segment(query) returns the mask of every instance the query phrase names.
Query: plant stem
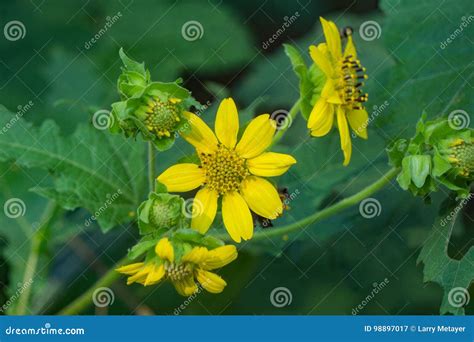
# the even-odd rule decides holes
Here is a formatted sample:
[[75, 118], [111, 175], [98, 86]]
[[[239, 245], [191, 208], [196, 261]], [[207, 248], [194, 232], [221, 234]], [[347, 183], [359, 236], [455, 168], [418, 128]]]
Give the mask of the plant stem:
[[155, 167], [155, 150], [153, 144], [150, 142], [148, 142], [148, 162], [147, 160], [148, 166], [148, 179], [149, 191], [151, 192], [154, 190], [155, 186], [155, 178], [156, 174]]
[[[25, 289], [20, 294], [16, 308], [16, 314], [25, 316], [28, 305], [32, 287], [37, 267], [39, 256], [44, 242], [48, 234], [48, 231], [52, 222], [60, 211], [60, 207], [55, 201], [49, 201], [46, 207], [43, 215], [41, 219], [41, 224], [33, 234], [31, 241], [31, 246], [23, 277], [22, 287]], [[24, 284], [30, 284], [27, 286]]]
[[292, 123], [294, 119], [300, 110], [300, 100], [299, 100], [295, 102], [295, 103], [292, 107], [288, 113], [283, 125], [276, 133], [273, 139], [271, 146], [272, 146], [278, 143]]
[[[254, 234], [251, 241], [256, 241], [281, 235], [292, 233], [331, 216], [345, 209], [358, 203], [362, 200], [377, 192], [390, 182], [400, 171], [398, 168], [392, 168], [379, 179], [375, 182], [355, 194], [344, 199], [333, 205], [319, 211], [294, 223], [272, 229], [262, 230]], [[230, 241], [227, 234], [220, 234], [215, 237], [228, 241]]]
[[102, 287], [108, 287], [112, 285], [118, 278], [119, 280], [120, 275], [115, 269], [124, 265], [130, 262], [128, 256], [126, 256], [120, 260], [92, 286], [85, 292], [81, 296], [77, 298], [58, 313], [60, 315], [72, 315], [77, 314], [88, 308], [92, 304], [92, 300], [94, 292], [97, 288]]

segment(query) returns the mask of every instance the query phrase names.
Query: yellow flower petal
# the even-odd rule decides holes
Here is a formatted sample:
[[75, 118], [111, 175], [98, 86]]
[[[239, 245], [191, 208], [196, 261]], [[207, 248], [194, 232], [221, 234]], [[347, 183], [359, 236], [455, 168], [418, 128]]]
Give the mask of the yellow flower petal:
[[196, 264], [200, 264], [205, 261], [208, 255], [208, 251], [207, 248], [203, 247], [194, 247], [191, 251], [185, 254], [181, 259], [183, 263], [186, 262], [190, 262]]
[[345, 113], [340, 105], [337, 110], [337, 120], [340, 137], [341, 148], [344, 154], [344, 161], [343, 165], [346, 166], [349, 164], [351, 158], [352, 150], [351, 140], [347, 121]]
[[347, 118], [352, 129], [358, 136], [364, 139], [368, 138], [367, 132], [368, 118], [368, 114], [366, 110], [365, 109], [362, 109], [358, 110], [354, 110], [350, 111], [347, 115]]
[[217, 206], [218, 194], [215, 190], [211, 190], [205, 187], [198, 191], [194, 199], [193, 206], [192, 218], [191, 223], [191, 228], [196, 230], [200, 232], [201, 234], [205, 234], [211, 225], [214, 220], [217, 210]]
[[344, 57], [351, 55], [354, 59], [357, 58], [357, 54], [355, 46], [351, 35], [349, 35], [347, 39], [347, 43], [344, 52]]
[[218, 142], [216, 137], [212, 131], [202, 119], [198, 116], [190, 112], [184, 112], [184, 116], [188, 121], [189, 126], [190, 124], [190, 129], [181, 133], [184, 139], [194, 146], [198, 151], [206, 153], [212, 153], [216, 151]]
[[162, 260], [166, 260], [170, 262], [174, 262], [174, 251], [173, 247], [169, 241], [167, 237], [160, 239], [155, 248], [156, 253]]
[[341, 44], [341, 40], [339, 32], [334, 22], [325, 20], [324, 18], [320, 17], [320, 19], [327, 44], [329, 50], [331, 54], [335, 61], [339, 60], [341, 57], [341, 50], [342, 52]]
[[208, 252], [206, 257], [201, 265], [202, 269], [211, 270], [222, 267], [230, 263], [236, 259], [238, 254], [235, 246], [231, 245], [225, 245], [227, 246], [222, 246], [212, 250]]
[[195, 293], [198, 289], [198, 288], [195, 282], [192, 274], [179, 281], [174, 281], [172, 282], [175, 288], [180, 295], [185, 296], [189, 296]]
[[334, 119], [334, 105], [327, 103], [324, 98], [320, 98], [316, 103], [311, 112], [307, 124], [308, 127], [311, 131], [312, 136], [320, 137], [328, 134], [331, 129], [333, 125]]
[[225, 227], [232, 239], [237, 242], [241, 242], [241, 239], [248, 240], [253, 236], [253, 220], [248, 206], [243, 197], [236, 191], [227, 193], [223, 196], [222, 207], [222, 214]]
[[165, 269], [163, 264], [159, 265], [154, 265], [153, 267], [148, 274], [144, 282], [144, 286], [147, 286], [152, 285], [157, 283], [164, 277], [165, 273]]
[[252, 174], [259, 176], [269, 177], [282, 175], [284, 173], [288, 170], [290, 166], [296, 163], [296, 161], [291, 155], [271, 152], [266, 152], [258, 156], [247, 161], [247, 166]]
[[270, 146], [276, 128], [276, 124], [272, 124], [269, 114], [262, 114], [252, 120], [245, 130], [241, 139], [237, 145], [236, 150], [239, 155], [244, 158], [252, 158], [262, 153], [267, 148]]
[[166, 170], [157, 178], [159, 182], [163, 183], [167, 188], [168, 192], [184, 192], [192, 190], [198, 187], [204, 183], [205, 179], [205, 174], [202, 168], [195, 164], [191, 163], [183, 163], [172, 166]]
[[128, 278], [127, 279], [127, 285], [129, 285], [136, 282], [141, 283], [143, 284], [147, 276], [152, 269], [153, 267], [153, 263], [152, 265], [151, 263], [146, 265], [134, 275]]
[[211, 293], [221, 293], [227, 284], [221, 277], [216, 274], [215, 273], [206, 271], [201, 269], [197, 269], [196, 272], [196, 277], [198, 281], [202, 286], [206, 290]]
[[143, 261], [138, 263], [135, 263], [123, 266], [116, 269], [117, 272], [127, 275], [131, 275], [134, 274], [140, 270], [144, 265]]
[[326, 44], [322, 43], [317, 46], [311, 45], [309, 49], [310, 55], [316, 65], [323, 71], [326, 76], [331, 77], [333, 73], [333, 69], [331, 63], [331, 62], [328, 58], [327, 54], [323, 52], [325, 45]]
[[237, 141], [237, 136], [239, 128], [239, 121], [237, 109], [235, 103], [232, 98], [228, 98], [223, 100], [220, 104], [216, 115], [215, 126], [215, 131], [219, 141], [227, 147], [233, 149]]
[[270, 219], [276, 219], [282, 212], [282, 202], [278, 193], [274, 186], [269, 182], [262, 178], [254, 176], [248, 176], [242, 183], [242, 195], [252, 211], [263, 217]]

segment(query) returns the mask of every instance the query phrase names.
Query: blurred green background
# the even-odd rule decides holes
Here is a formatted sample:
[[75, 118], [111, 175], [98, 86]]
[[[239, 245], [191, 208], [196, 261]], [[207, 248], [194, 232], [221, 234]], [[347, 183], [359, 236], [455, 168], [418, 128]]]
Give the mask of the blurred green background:
[[[410, 137], [422, 110], [433, 118], [458, 108], [473, 109], [473, 29], [470, 25], [446, 50], [439, 46], [474, 8], [471, 1], [421, 1], [415, 5], [408, 1], [346, 1], [342, 0], [252, 1], [209, 0], [205, 1], [78, 1], [19, 0], [0, 4], [1, 26], [12, 20], [20, 20], [26, 28], [25, 38], [14, 41], [0, 38], [0, 103], [14, 112], [32, 100], [34, 106], [22, 117], [37, 126], [48, 119], [54, 120], [67, 138], [80, 124], [90, 126], [93, 113], [117, 100], [116, 82], [121, 66], [118, 54], [120, 46], [136, 60], [145, 62], [154, 80], [172, 81], [179, 77], [201, 103], [213, 103], [202, 117], [212, 123], [219, 99], [232, 95], [246, 120], [256, 114], [290, 108], [298, 97], [298, 82], [283, 51], [282, 43], [295, 44], [310, 63], [307, 47], [323, 40], [318, 17], [323, 16], [336, 21], [339, 27], [352, 26], [361, 62], [368, 68], [369, 113], [373, 119], [369, 128], [369, 141], [354, 140], [353, 161], [344, 169], [336, 131], [319, 140], [309, 139], [303, 119], [299, 116], [276, 149], [295, 155], [299, 163], [279, 180], [279, 186], [298, 193], [288, 214], [274, 222], [275, 226], [291, 222], [357, 191], [376, 180], [389, 168], [384, 150], [387, 143], [398, 137]], [[380, 215], [371, 219], [363, 218], [356, 207], [286, 238], [239, 245], [239, 259], [221, 271], [229, 286], [221, 295], [199, 294], [180, 314], [350, 314], [371, 292], [376, 284], [388, 279], [388, 285], [361, 309], [358, 314], [438, 314], [443, 292], [439, 284], [423, 283], [423, 267], [415, 263], [421, 247], [432, 227], [440, 203], [447, 195], [445, 190], [436, 194], [429, 205], [405, 192], [395, 182], [374, 196], [381, 204]], [[85, 226], [84, 221], [91, 215], [86, 209], [66, 211], [55, 224], [47, 243], [43, 245], [28, 313], [53, 314], [88, 288], [136, 242], [138, 234], [133, 222], [121, 224], [104, 234], [97, 225]], [[48, 201], [30, 188], [51, 186], [55, 169], [26, 168], [5, 160], [0, 165], [0, 204], [12, 197], [22, 198], [27, 207], [25, 216], [15, 220], [2, 215], [0, 227], [0, 303], [8, 299], [21, 281], [30, 248], [30, 238], [37, 225]], [[116, 301], [107, 309], [91, 308], [86, 313], [133, 314], [172, 314], [184, 301], [168, 283], [148, 288], [135, 285], [127, 287], [124, 278], [113, 286]], [[468, 203], [456, 227], [448, 249], [449, 256], [459, 260], [472, 244], [473, 204]], [[193, 150], [178, 138], [176, 147], [158, 156], [159, 172]], [[292, 302], [282, 308], [272, 305], [269, 295], [276, 287], [286, 287], [292, 294]], [[203, 26], [202, 38], [193, 41], [184, 40], [181, 30], [184, 24], [192, 19]], [[369, 20], [381, 26], [376, 38], [361, 39], [359, 28]], [[273, 43], [265, 44], [296, 12], [298, 17]], [[466, 313], [473, 313], [473, 304], [468, 304]], [[101, 34], [107, 22], [113, 23]], [[385, 109], [377, 111], [386, 102]]]

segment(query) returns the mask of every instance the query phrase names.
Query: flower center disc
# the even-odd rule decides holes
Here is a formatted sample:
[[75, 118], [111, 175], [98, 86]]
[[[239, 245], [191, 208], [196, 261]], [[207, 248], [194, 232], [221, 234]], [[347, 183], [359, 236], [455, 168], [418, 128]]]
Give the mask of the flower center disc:
[[350, 55], [348, 55], [342, 59], [341, 68], [341, 75], [342, 83], [340, 87], [339, 86], [340, 96], [346, 105], [348, 105], [354, 109], [363, 109], [363, 103], [368, 100], [368, 94], [362, 93], [361, 88], [364, 84], [362, 81], [368, 78], [365, 72], [365, 68], [362, 67], [359, 60]]
[[178, 113], [178, 109], [174, 103], [168, 102], [163, 102], [156, 99], [151, 102], [147, 111], [147, 116], [145, 120], [145, 124], [150, 132], [154, 133], [160, 137], [165, 136], [171, 136], [171, 133], [174, 129], [178, 121], [180, 121]]
[[243, 179], [250, 174], [245, 164], [245, 160], [238, 155], [235, 151], [229, 149], [223, 145], [219, 144], [218, 147], [217, 152], [213, 154], [200, 154], [201, 165], [205, 172], [206, 176], [206, 184], [211, 190], [215, 190], [222, 195], [230, 191], [238, 190]]
[[474, 144], [462, 141], [463, 142], [452, 147], [453, 155], [452, 155], [457, 161], [455, 164], [462, 169], [461, 174], [462, 176], [467, 177], [474, 172]]
[[165, 265], [165, 270], [167, 275], [171, 280], [175, 281], [179, 281], [183, 279], [191, 274], [191, 269], [190, 265], [186, 264], [181, 264], [177, 265], [173, 263], [170, 263], [166, 262]]

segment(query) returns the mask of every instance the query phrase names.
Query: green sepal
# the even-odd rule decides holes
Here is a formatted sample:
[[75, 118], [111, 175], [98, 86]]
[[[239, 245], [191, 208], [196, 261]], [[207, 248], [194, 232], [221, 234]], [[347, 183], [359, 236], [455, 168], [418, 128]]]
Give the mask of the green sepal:
[[177, 239], [181, 240], [181, 241], [199, 245], [205, 247], [209, 249], [213, 249], [224, 245], [223, 241], [217, 238], [210, 235], [203, 235], [196, 231], [192, 229], [179, 229], [172, 234]]

